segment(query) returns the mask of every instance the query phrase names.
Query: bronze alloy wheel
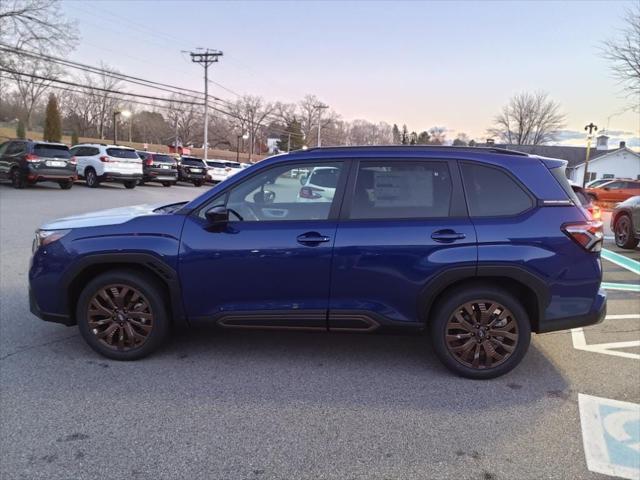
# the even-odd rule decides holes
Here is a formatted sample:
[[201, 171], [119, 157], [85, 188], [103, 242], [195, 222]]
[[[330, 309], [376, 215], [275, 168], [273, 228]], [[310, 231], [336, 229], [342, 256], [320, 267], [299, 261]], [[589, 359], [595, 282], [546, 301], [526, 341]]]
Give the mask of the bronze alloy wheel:
[[122, 284], [111, 284], [100, 289], [90, 299], [88, 309], [88, 325], [90, 330], [97, 338], [101, 344], [113, 350], [122, 351], [128, 351], [142, 346], [148, 338], [154, 324], [154, 317], [150, 303], [140, 291], [130, 286]]
[[499, 303], [494, 301], [481, 299], [470, 301], [459, 306], [449, 318], [446, 329], [446, 345], [449, 352], [458, 362], [465, 366], [475, 369], [487, 369], [495, 367], [503, 363], [509, 358], [516, 348], [519, 336], [517, 322], [511, 311]]

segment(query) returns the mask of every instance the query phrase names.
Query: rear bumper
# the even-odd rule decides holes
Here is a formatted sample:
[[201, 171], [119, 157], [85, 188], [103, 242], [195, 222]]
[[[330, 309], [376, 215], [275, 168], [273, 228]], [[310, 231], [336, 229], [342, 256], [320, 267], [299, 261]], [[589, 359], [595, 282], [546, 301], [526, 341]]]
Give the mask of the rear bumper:
[[207, 178], [205, 174], [200, 174], [185, 173], [181, 174], [179, 179], [185, 181], [192, 181], [196, 180], [203, 181]]
[[110, 172], [106, 172], [100, 177], [100, 181], [124, 182], [127, 181], [137, 181], [142, 179], [143, 177], [142, 173], [126, 173]]
[[157, 169], [148, 169], [144, 171], [143, 176], [145, 181], [177, 181], [178, 177], [178, 172], [174, 169]]
[[606, 306], [607, 300], [605, 291], [601, 288], [598, 293], [589, 312], [583, 315], [558, 318], [551, 320], [541, 319], [537, 333], [545, 333], [554, 331], [565, 330], [593, 325], [603, 322], [606, 315]]
[[77, 174], [74, 166], [74, 169], [68, 168], [44, 167], [38, 167], [28, 166], [25, 172], [27, 180], [32, 182], [47, 181], [66, 181], [70, 180], [73, 181], [77, 179]]

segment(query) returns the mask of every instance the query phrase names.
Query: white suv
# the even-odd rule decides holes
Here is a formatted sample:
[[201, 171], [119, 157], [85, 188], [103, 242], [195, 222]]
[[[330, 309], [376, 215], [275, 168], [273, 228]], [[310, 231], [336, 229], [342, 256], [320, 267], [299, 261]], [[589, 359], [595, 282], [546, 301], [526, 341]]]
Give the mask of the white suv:
[[124, 146], [101, 144], [80, 144], [70, 148], [70, 155], [76, 159], [78, 176], [85, 179], [86, 185], [91, 188], [96, 188], [102, 181], [121, 182], [127, 189], [133, 189], [143, 177], [142, 161], [134, 149]]
[[223, 181], [242, 170], [241, 163], [223, 160], [207, 160], [207, 173], [211, 182], [218, 183]]

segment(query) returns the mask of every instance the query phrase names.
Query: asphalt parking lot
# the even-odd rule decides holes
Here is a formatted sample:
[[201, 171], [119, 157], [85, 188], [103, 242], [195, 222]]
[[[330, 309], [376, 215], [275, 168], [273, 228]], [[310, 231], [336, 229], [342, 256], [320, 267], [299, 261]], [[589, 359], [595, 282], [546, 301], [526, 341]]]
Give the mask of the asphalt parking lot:
[[640, 250], [620, 251], [607, 239], [604, 267], [609, 296], [607, 321], [584, 330], [536, 335], [522, 364], [506, 376], [490, 381], [472, 381], [454, 377], [439, 364], [424, 337], [276, 332], [221, 332], [202, 326], [180, 333], [158, 353], [143, 361], [124, 363], [102, 359], [85, 345], [75, 328], [46, 323], [28, 313], [27, 272], [33, 232], [43, 220], [109, 207], [191, 199], [208, 187], [150, 185], [130, 190], [110, 184], [91, 191], [80, 184], [67, 192], [50, 183], [18, 191], [3, 183], [0, 187], [0, 474], [2, 479], [75, 479], [114, 478], [151, 479], [542, 479], [599, 479], [612, 473], [625, 478], [640, 478], [636, 463], [640, 457], [640, 409], [636, 422], [635, 409], [640, 401], [640, 271], [634, 271], [640, 264]]

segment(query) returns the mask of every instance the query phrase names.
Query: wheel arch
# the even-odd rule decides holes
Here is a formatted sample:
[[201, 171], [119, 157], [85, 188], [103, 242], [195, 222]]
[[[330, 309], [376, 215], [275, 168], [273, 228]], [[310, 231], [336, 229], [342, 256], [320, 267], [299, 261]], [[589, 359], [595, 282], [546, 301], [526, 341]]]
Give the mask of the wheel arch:
[[483, 286], [492, 285], [503, 289], [518, 299], [522, 304], [530, 318], [531, 330], [535, 332], [539, 331], [540, 320], [550, 300], [548, 288], [542, 280], [524, 268], [516, 266], [494, 265], [483, 265], [476, 267], [463, 267], [446, 271], [438, 275], [424, 287], [418, 304], [419, 318], [426, 324], [439, 301], [443, 299], [452, 291], [471, 286]]
[[149, 275], [157, 281], [163, 290], [168, 303], [170, 320], [173, 325], [189, 325], [183, 307], [181, 291], [177, 272], [172, 268], [152, 254], [140, 253], [111, 253], [109, 254], [96, 254], [85, 257], [72, 267], [63, 278], [63, 284], [67, 293], [67, 303], [71, 324], [76, 324], [75, 311], [75, 306], [84, 286], [93, 278], [105, 272], [116, 270], [123, 270], [136, 271]]

